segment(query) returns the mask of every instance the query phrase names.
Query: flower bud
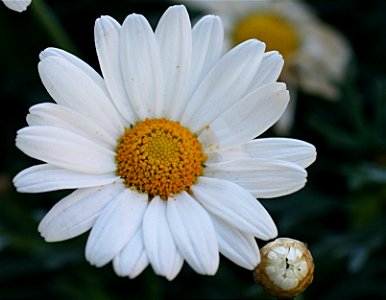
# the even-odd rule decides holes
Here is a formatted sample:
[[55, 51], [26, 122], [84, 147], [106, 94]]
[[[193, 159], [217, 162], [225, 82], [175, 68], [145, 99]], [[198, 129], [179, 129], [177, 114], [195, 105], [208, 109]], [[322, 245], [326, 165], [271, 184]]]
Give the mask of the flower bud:
[[260, 251], [261, 259], [260, 263], [253, 272], [255, 281], [259, 283], [269, 293], [274, 296], [282, 298], [288, 298], [293, 297], [302, 292], [310, 285], [313, 279], [314, 265], [312, 255], [305, 244], [296, 240], [288, 238], [279, 238], [264, 246]]

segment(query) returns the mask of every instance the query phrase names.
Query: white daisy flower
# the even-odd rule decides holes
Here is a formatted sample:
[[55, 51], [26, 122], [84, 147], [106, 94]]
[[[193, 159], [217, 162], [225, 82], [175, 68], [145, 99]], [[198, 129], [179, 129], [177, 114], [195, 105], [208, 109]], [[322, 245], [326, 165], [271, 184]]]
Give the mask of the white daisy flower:
[[239, 43], [251, 38], [255, 38], [266, 43], [268, 50], [276, 50], [284, 56], [285, 64], [280, 78], [289, 85], [291, 94], [291, 102], [286, 112], [279, 123], [279, 132], [286, 133], [292, 125], [295, 107], [293, 107], [297, 89], [332, 100], [336, 99], [339, 93], [336, 83], [343, 81], [350, 56], [351, 50], [343, 36], [331, 27], [317, 19], [314, 13], [304, 3], [294, 0], [280, 1], [266, 0], [231, 1], [222, 0], [182, 0], [187, 4], [202, 9], [207, 13], [212, 13], [220, 16], [224, 22], [225, 32], [225, 44], [228, 49]]
[[214, 275], [218, 267], [220, 253], [244, 268], [252, 269], [261, 261], [255, 238], [266, 240], [276, 237], [277, 229], [271, 217], [256, 198], [279, 197], [299, 190], [306, 182], [306, 168], [315, 160], [315, 148], [306, 142], [284, 138], [265, 138], [252, 140], [276, 122], [284, 111], [289, 99], [285, 84], [276, 82], [283, 62], [278, 52], [265, 52], [265, 44], [249, 39], [223, 55], [223, 26], [217, 16], [205, 16], [192, 28], [185, 6], [172, 6], [163, 14], [154, 33], [145, 17], [137, 14], [130, 14], [121, 25], [111, 17], [103, 16], [95, 23], [95, 42], [103, 78], [85, 62], [62, 50], [50, 48], [41, 53], [38, 68], [43, 84], [56, 103], [43, 103], [31, 107], [27, 120], [29, 126], [18, 131], [15, 144], [26, 154], [45, 163], [21, 171], [13, 180], [18, 191], [32, 193], [68, 189], [77, 189], [56, 204], [41, 221], [38, 229], [46, 241], [53, 242], [73, 238], [91, 229], [86, 246], [86, 259], [98, 268], [112, 261], [116, 274], [134, 278], [150, 264], [156, 273], [171, 280], [177, 275], [185, 261], [199, 274]]
[[2, 0], [3, 3], [10, 9], [18, 12], [22, 12], [25, 11], [30, 4], [31, 2], [31, 0]]

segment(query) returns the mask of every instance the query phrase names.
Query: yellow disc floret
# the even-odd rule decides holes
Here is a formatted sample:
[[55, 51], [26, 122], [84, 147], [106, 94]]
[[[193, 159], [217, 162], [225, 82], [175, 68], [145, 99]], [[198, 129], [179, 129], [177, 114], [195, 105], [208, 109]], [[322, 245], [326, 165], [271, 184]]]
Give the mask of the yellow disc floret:
[[201, 144], [195, 135], [177, 122], [172, 121], [161, 118], [159, 119], [147, 119], [136, 124], [130, 129], [126, 128], [124, 133], [119, 139], [115, 158], [117, 175], [124, 179], [126, 187], [133, 188], [142, 193], [147, 193], [151, 197], [158, 195], [164, 200], [182, 191], [186, 191], [190, 192], [190, 186], [196, 182], [197, 176], [201, 175], [203, 168], [203, 164], [207, 158], [202, 150]]
[[300, 42], [298, 33], [292, 24], [287, 20], [281, 16], [271, 13], [260, 13], [251, 14], [242, 19], [237, 23], [233, 32], [233, 41], [236, 45], [248, 39], [255, 38], [266, 43], [267, 51], [275, 50], [280, 52], [284, 58], [287, 58], [297, 50]]

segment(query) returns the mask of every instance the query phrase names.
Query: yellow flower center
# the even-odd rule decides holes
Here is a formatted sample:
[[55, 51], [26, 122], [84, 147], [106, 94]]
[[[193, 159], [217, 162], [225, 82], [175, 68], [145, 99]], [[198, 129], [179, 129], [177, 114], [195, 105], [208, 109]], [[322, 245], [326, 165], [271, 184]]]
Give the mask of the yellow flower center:
[[124, 179], [126, 187], [133, 188], [140, 192], [149, 194], [150, 198], [158, 195], [164, 200], [184, 190], [190, 192], [190, 187], [197, 181], [197, 176], [201, 175], [203, 169], [203, 165], [207, 158], [202, 150], [201, 144], [195, 135], [177, 122], [172, 121], [163, 118], [159, 119], [147, 119], [136, 124], [130, 129], [125, 128], [124, 134], [119, 138], [116, 153], [115, 160], [117, 168], [115, 173]]
[[233, 41], [236, 45], [248, 39], [255, 38], [266, 43], [267, 51], [276, 50], [282, 54], [284, 58], [288, 58], [292, 54], [298, 49], [300, 42], [299, 36], [296, 30], [289, 21], [278, 15], [271, 13], [253, 13], [244, 18], [237, 23], [233, 32]]

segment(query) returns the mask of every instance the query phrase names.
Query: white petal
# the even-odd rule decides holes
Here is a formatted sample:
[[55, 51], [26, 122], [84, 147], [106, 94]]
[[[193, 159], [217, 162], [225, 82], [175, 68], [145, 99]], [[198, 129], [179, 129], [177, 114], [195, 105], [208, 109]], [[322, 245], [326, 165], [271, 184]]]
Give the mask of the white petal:
[[18, 192], [31, 193], [35, 193], [67, 189], [71, 189], [93, 187], [111, 183], [119, 179], [113, 172], [102, 174], [89, 174], [81, 173], [59, 168], [48, 164], [39, 165], [33, 166], [24, 170], [17, 174], [13, 180], [13, 182]]
[[152, 29], [147, 20], [142, 15], [132, 14], [125, 19], [120, 32], [120, 48], [121, 70], [127, 94], [131, 102], [132, 107], [140, 119], [159, 117], [161, 108], [164, 108], [163, 77], [161, 67], [159, 48]]
[[216, 231], [220, 252], [226, 257], [238, 265], [247, 269], [252, 270], [257, 266], [260, 261], [260, 252], [255, 239], [252, 235], [245, 234], [233, 227], [228, 224], [224, 221], [212, 215], [212, 220]]
[[223, 50], [224, 31], [221, 20], [218, 16], [208, 15], [199, 20], [194, 26], [192, 30], [192, 64], [190, 77], [188, 91], [185, 97], [185, 105], [202, 80], [220, 58]]
[[207, 158], [205, 164], [217, 163], [220, 162], [234, 160], [249, 157], [248, 155], [243, 152], [242, 153], [241, 147], [242, 149], [242, 145], [237, 145], [231, 148], [223, 149], [219, 152], [206, 152]]
[[178, 120], [184, 107], [182, 99], [184, 98], [189, 77], [191, 65], [192, 37], [191, 26], [189, 16], [185, 7], [181, 5], [169, 7], [162, 16], [158, 24], [155, 32], [155, 36], [159, 45], [161, 65], [163, 73], [165, 79], [164, 83], [165, 87], [165, 110], [161, 115], [173, 120]]
[[34, 158], [49, 163], [58, 167], [80, 172], [92, 174], [101, 174], [115, 171], [116, 167], [114, 160], [115, 153], [114, 152], [76, 134], [67, 130], [46, 126], [33, 126], [23, 128], [18, 131], [16, 139], [16, 145], [21, 151]]
[[6, 6], [10, 9], [18, 12], [22, 12], [25, 11], [30, 4], [31, 2], [31, 0], [2, 0], [5, 5]]
[[231, 107], [206, 127], [203, 132], [199, 135], [199, 139], [203, 145], [204, 149], [209, 152], [219, 152], [223, 149], [230, 148], [248, 142], [265, 131], [277, 121], [283, 113], [289, 100], [289, 95], [284, 83], [273, 83], [264, 86], [249, 94], [237, 103]]
[[102, 73], [109, 93], [118, 111], [119, 111], [128, 123], [134, 124], [137, 118], [132, 108], [126, 92], [122, 75], [119, 46], [119, 36], [121, 28], [120, 24], [114, 19], [108, 16], [102, 16], [96, 20], [94, 31], [95, 39], [95, 44]]
[[211, 213], [219, 217], [229, 224], [246, 233], [254, 235], [260, 239], [267, 240], [276, 237], [277, 233], [276, 227], [271, 217], [262, 205], [249, 193], [238, 185], [228, 181], [214, 178], [204, 177], [199, 177], [198, 182], [191, 187], [195, 198]]
[[70, 108], [52, 103], [42, 103], [32, 106], [29, 110], [31, 113], [27, 115], [27, 121], [30, 126], [43, 125], [57, 127], [71, 131], [80, 135], [97, 143], [99, 143], [105, 146], [107, 145], [110, 149], [114, 150], [117, 143], [116, 139], [109, 135], [105, 130], [92, 120]]
[[85, 62], [79, 58], [72, 54], [64, 50], [52, 47], [48, 47], [39, 54], [39, 58], [42, 62], [45, 59], [49, 57], [56, 57], [63, 58], [86, 74], [103, 90], [105, 90], [105, 86], [103, 78], [89, 65]]
[[297, 102], [297, 84], [292, 82], [290, 80], [286, 81], [290, 95], [290, 100], [283, 114], [273, 128], [275, 133], [280, 136], [288, 136], [290, 133], [294, 123], [295, 119], [296, 110]]
[[302, 167], [305, 168], [312, 164], [316, 158], [316, 151], [315, 147], [311, 144], [300, 140], [287, 138], [261, 138], [259, 139], [253, 140], [243, 145], [242, 146], [242, 150], [247, 156], [252, 158], [273, 159], [283, 160], [297, 164]]
[[191, 98], [181, 119], [181, 123], [192, 131], [197, 132], [207, 125], [243, 97], [261, 61], [263, 53], [265, 48], [265, 44], [254, 40], [248, 40], [229, 51], [213, 68], [203, 80]]
[[269, 198], [287, 195], [300, 189], [305, 186], [307, 173], [303, 168], [293, 163], [280, 160], [272, 160], [247, 158], [212, 164], [208, 164], [205, 170], [205, 176], [213, 177], [227, 180], [237, 184], [244, 188], [254, 196], [258, 198]]
[[265, 52], [263, 56], [262, 61], [257, 72], [254, 77], [248, 89], [249, 91], [253, 91], [260, 87], [269, 83], [276, 82], [282, 70], [284, 63], [282, 56], [276, 51]]
[[99, 267], [104, 265], [113, 259], [123, 248], [134, 235], [140, 226], [143, 218], [143, 215], [147, 206], [147, 195], [136, 192], [126, 188], [103, 210], [94, 225], [89, 235], [86, 247], [86, 259], [93, 265]]
[[117, 275], [122, 276], [127, 276], [131, 278], [135, 278], [137, 276], [146, 268], [149, 263], [143, 242], [142, 227], [140, 227], [137, 231], [127, 244], [121, 251], [118, 255], [114, 257], [113, 264], [114, 269]]
[[167, 217], [169, 225], [178, 248], [184, 258], [188, 263], [197, 273], [207, 275], [214, 275], [218, 269], [219, 261], [218, 245], [214, 228], [211, 220], [207, 212], [188, 194], [184, 191], [174, 196], [176, 199], [168, 199], [167, 204]]
[[158, 275], [164, 276], [169, 280], [173, 280], [180, 270], [183, 263], [183, 259], [177, 247], [171, 232], [166, 214], [167, 203], [157, 196], [152, 199], [145, 213], [143, 223], [143, 236], [147, 254], [154, 271]]
[[93, 225], [96, 219], [104, 207], [119, 193], [125, 188], [122, 184], [115, 183], [109, 185], [83, 189], [78, 189], [58, 202], [45, 216], [40, 223], [38, 229], [47, 242], [52, 242], [66, 240], [77, 236], [89, 230]]
[[207, 163], [214, 163], [246, 158], [250, 158], [282, 160], [293, 163], [305, 168], [312, 164], [316, 158], [316, 150], [313, 145], [300, 140], [288, 138], [261, 138], [252, 140], [247, 143], [218, 152], [209, 154], [208, 157]]
[[120, 121], [120, 118], [116, 110], [113, 106], [110, 99], [106, 93], [105, 88], [85, 71], [65, 58], [53, 55], [45, 58], [38, 63], [38, 68], [41, 79], [44, 85], [51, 96], [58, 104], [69, 107], [77, 111], [96, 122], [107, 131], [115, 138], [118, 138], [123, 131], [123, 127]]
[[206, 75], [209, 71], [221, 57], [223, 50], [223, 45], [224, 31], [221, 20], [218, 16], [208, 15], [200, 19], [194, 26], [192, 30], [192, 63], [194, 67], [191, 70], [191, 83], [199, 83], [202, 77]]

